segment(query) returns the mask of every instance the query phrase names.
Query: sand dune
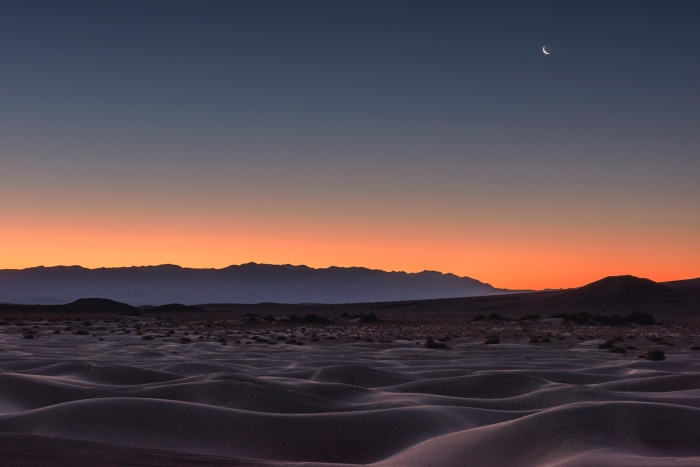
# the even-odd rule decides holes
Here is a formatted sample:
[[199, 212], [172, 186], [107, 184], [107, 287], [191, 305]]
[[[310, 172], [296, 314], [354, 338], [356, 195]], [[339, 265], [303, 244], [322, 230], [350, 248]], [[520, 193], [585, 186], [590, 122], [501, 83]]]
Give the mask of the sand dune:
[[[507, 422], [464, 431], [443, 436], [424, 442], [380, 463], [381, 466], [458, 466], [468, 459], [468, 465], [479, 466], [506, 465], [534, 466], [541, 465], [571, 465], [592, 464], [592, 460], [586, 458], [592, 453], [614, 457], [613, 453], [637, 456], [638, 466], [647, 462], [641, 458], [671, 455], [694, 458], [695, 463], [700, 461], [700, 409], [674, 405], [631, 402], [597, 402], [573, 404], [555, 408]], [[652, 460], [651, 465], [664, 465]]]
[[[0, 458], [9, 466], [68, 465], [192, 465], [341, 466], [375, 464], [379, 466], [483, 466], [700, 465], [700, 354], [683, 343], [689, 340], [672, 330], [655, 327], [653, 332], [632, 327], [625, 333], [639, 350], [629, 356], [597, 349], [604, 339], [597, 336], [532, 345], [526, 335], [489, 346], [476, 337], [451, 338], [448, 350], [432, 350], [416, 344], [416, 338], [380, 343], [343, 339], [323, 340], [311, 337], [335, 335], [329, 327], [269, 328], [233, 327], [215, 331], [213, 324], [180, 324], [148, 318], [106, 320], [93, 326], [89, 335], [53, 332], [67, 324], [43, 320], [0, 328]], [[635, 357], [651, 347], [661, 333], [669, 344], [665, 361], [649, 361]], [[386, 333], [387, 324], [377, 324], [376, 334]], [[560, 327], [540, 332], [562, 333]], [[191, 343], [182, 344], [180, 338], [189, 336]], [[23, 338], [32, 328], [33, 339]], [[357, 334], [371, 329], [358, 327]]]

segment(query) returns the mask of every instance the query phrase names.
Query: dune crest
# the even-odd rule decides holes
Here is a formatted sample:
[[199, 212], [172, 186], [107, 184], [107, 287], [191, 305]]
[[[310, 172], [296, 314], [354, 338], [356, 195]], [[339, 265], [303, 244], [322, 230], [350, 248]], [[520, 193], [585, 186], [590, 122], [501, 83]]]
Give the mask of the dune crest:
[[[700, 354], [689, 345], [698, 337], [687, 327], [619, 323], [613, 326], [544, 318], [511, 319], [498, 316], [472, 321], [460, 315], [420, 315], [412, 322], [403, 310], [366, 323], [352, 317], [295, 321], [235, 316], [227, 320], [202, 319], [201, 311], [191, 315], [110, 316], [72, 319], [8, 317], [0, 326], [0, 456], [3, 467], [94, 465], [116, 462], [128, 465], [207, 465], [288, 466], [306, 462], [316, 466], [440, 467], [481, 466], [700, 465]], [[665, 360], [636, 358], [662, 346]], [[496, 334], [498, 344], [485, 343]]]

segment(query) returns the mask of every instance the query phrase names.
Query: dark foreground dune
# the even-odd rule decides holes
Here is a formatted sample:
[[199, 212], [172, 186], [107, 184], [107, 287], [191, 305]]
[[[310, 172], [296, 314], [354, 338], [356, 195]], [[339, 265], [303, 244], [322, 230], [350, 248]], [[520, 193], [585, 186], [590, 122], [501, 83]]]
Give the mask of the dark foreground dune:
[[[151, 316], [95, 316], [91, 318], [9, 317], [0, 326], [0, 457], [2, 466], [174, 465], [181, 466], [265, 465], [492, 466], [637, 466], [700, 465], [700, 350], [690, 350], [699, 335], [691, 323], [658, 326], [577, 324], [559, 319], [502, 320], [495, 317], [476, 321], [437, 316], [399, 323], [398, 312], [383, 321], [365, 322], [353, 317], [290, 322], [230, 315], [204, 319]], [[662, 362], [639, 358], [657, 345], [667, 356]], [[425, 347], [428, 335], [448, 349]], [[486, 338], [498, 336], [499, 344], [485, 345]]]

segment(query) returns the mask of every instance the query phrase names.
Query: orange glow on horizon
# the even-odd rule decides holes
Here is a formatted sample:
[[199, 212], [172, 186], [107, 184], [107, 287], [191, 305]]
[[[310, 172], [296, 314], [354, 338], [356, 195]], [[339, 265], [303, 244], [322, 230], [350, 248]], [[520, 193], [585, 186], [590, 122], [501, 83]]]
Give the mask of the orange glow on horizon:
[[0, 269], [18, 269], [35, 266], [80, 265], [88, 268], [154, 265], [167, 263], [196, 268], [218, 268], [250, 262], [277, 264], [302, 264], [318, 268], [333, 266], [359, 266], [377, 269], [413, 272], [433, 270], [471, 277], [500, 288], [521, 289], [565, 288], [580, 286], [609, 275], [631, 274], [659, 281], [684, 279], [700, 276], [700, 246], [688, 252], [687, 245], [695, 245], [691, 232], [678, 234], [677, 238], [663, 238], [659, 232], [641, 233], [634, 238], [609, 232], [547, 232], [523, 229], [510, 235], [496, 235], [492, 232], [473, 229], [410, 229], [394, 226], [360, 227], [316, 225], [177, 224], [173, 222], [133, 222], [129, 224], [113, 222], [84, 223], [46, 219], [43, 223], [15, 222], [12, 229], [0, 230]]

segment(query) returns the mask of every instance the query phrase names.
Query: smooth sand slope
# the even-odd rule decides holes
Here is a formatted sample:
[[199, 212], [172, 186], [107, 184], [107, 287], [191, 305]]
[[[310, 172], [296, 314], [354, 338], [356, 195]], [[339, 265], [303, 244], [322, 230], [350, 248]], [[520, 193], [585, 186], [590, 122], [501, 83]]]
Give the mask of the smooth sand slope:
[[[531, 343], [527, 334], [500, 340], [500, 344], [484, 345], [484, 338], [459, 331], [472, 325], [455, 323], [441, 327], [450, 349], [428, 349], [419, 329], [409, 330], [413, 336], [388, 338], [390, 323], [348, 324], [342, 331], [331, 326], [252, 324], [242, 319], [217, 328], [215, 323], [178, 323], [153, 317], [122, 317], [87, 323], [37, 319], [0, 325], [0, 457], [2, 466], [117, 465], [272, 465], [483, 466], [635, 466], [700, 465], [700, 351], [688, 350], [695, 336], [674, 327], [563, 328], [560, 321], [548, 321], [536, 332], [552, 336], [551, 342]], [[667, 358], [661, 362], [637, 358], [655, 343], [666, 341]], [[607, 338], [617, 337], [628, 353], [614, 353], [597, 348]], [[478, 329], [504, 333], [504, 324], [498, 323]]]

